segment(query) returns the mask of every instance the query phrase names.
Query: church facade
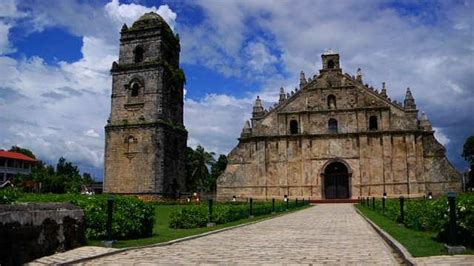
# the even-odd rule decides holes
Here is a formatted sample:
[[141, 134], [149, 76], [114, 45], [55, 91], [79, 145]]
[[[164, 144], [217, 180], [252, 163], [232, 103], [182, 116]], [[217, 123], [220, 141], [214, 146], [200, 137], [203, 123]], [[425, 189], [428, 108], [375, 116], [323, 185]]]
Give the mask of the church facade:
[[176, 195], [185, 190], [185, 154], [187, 138], [187, 132], [183, 124], [183, 94], [184, 74], [179, 65], [180, 42], [167, 23], [158, 14], [152, 12], [142, 15], [130, 28], [125, 24], [121, 31], [119, 61], [113, 63], [111, 71], [112, 77], [111, 113], [105, 129], [105, 161], [104, 192], [129, 194], [148, 195], [160, 197], [167, 197]]
[[322, 55], [322, 68], [319, 74], [307, 79], [302, 71], [300, 78], [300, 88], [287, 94], [281, 89], [279, 102], [266, 111], [258, 96], [253, 109], [251, 121], [246, 122], [237, 145], [228, 156], [229, 162], [225, 171], [218, 179], [217, 190], [218, 199], [227, 200], [235, 196], [242, 199], [249, 197], [264, 199], [290, 197], [302, 197], [314, 199], [356, 199], [360, 196], [381, 196], [385, 193], [390, 197], [402, 195], [416, 197], [430, 193], [439, 194], [449, 191], [459, 191], [461, 187], [461, 176], [446, 158], [445, 149], [436, 139], [430, 122], [425, 114], [419, 115], [412, 93], [407, 89], [404, 104], [389, 99], [384, 83], [380, 91], [364, 84], [360, 71], [355, 77], [344, 73], [340, 67], [339, 55], [331, 50]]

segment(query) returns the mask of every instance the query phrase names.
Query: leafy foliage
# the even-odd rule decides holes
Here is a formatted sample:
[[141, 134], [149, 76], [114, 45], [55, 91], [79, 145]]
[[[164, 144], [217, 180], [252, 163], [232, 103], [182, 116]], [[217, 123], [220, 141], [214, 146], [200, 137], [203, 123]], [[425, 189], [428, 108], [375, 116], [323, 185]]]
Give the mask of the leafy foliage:
[[186, 160], [187, 186], [188, 191], [193, 192], [199, 191], [214, 192], [216, 191], [216, 182], [218, 177], [225, 169], [227, 165], [227, 157], [221, 153], [217, 161], [214, 159], [215, 153], [206, 151], [203, 147], [198, 145], [195, 150], [187, 146], [186, 155]]
[[[83, 209], [85, 214], [86, 232], [86, 236], [91, 239], [104, 239], [106, 236], [107, 210], [107, 203], [108, 195], [98, 195], [90, 196], [75, 194], [44, 194], [22, 193], [17, 192], [18, 195], [13, 194], [12, 198], [17, 197], [9, 202], [69, 202]], [[112, 231], [114, 239], [130, 239], [151, 236], [154, 223], [154, 208], [152, 204], [146, 203], [134, 197], [120, 196], [114, 196], [113, 222]], [[0, 199], [5, 190], [0, 190]]]
[[471, 164], [474, 164], [474, 136], [471, 136], [467, 138], [465, 143], [463, 146], [463, 150], [462, 155], [466, 161], [467, 161]]
[[22, 188], [26, 191], [30, 192], [33, 191], [51, 193], [77, 193], [81, 191], [81, 185], [89, 185], [93, 182], [93, 178], [89, 173], [85, 173], [81, 177], [79, 168], [72, 163], [61, 157], [58, 161], [55, 169], [53, 166], [41, 163], [37, 164], [32, 170], [31, 174], [25, 175], [17, 175], [14, 180], [15, 185]]
[[[170, 221], [169, 228], [184, 228], [188, 229], [192, 228], [205, 227], [209, 219], [209, 206], [206, 204], [201, 204], [197, 205], [191, 205], [172, 211], [170, 215]], [[235, 221], [249, 217], [249, 203], [217, 203], [213, 205], [213, 210], [211, 220], [217, 224], [223, 224]], [[269, 214], [272, 212], [272, 202], [253, 202], [252, 215], [257, 216]], [[282, 212], [286, 210], [286, 203], [282, 201], [275, 202], [275, 212]], [[297, 206], [295, 201], [288, 203], [288, 209], [293, 209], [301, 207], [308, 204], [306, 201], [304, 205], [301, 200]]]
[[[438, 199], [427, 200], [413, 199], [405, 199], [404, 210], [404, 218], [403, 223], [406, 227], [421, 231], [437, 232], [439, 240], [447, 241], [447, 231], [449, 220], [449, 209], [446, 195]], [[468, 246], [474, 247], [474, 194], [459, 194], [456, 200], [458, 227], [458, 235], [462, 243]], [[399, 200], [394, 199], [386, 200], [385, 216], [394, 221], [402, 222], [400, 218], [400, 205]], [[376, 212], [383, 213], [381, 200], [376, 200]], [[369, 208], [372, 208], [371, 203]]]

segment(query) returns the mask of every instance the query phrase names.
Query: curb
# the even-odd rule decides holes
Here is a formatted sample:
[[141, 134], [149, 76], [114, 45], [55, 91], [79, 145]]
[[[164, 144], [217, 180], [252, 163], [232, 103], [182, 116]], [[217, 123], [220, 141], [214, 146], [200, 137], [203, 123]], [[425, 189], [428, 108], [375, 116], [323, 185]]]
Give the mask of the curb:
[[367, 221], [382, 238], [383, 239], [397, 252], [404, 261], [406, 265], [413, 266], [413, 265], [417, 265], [413, 256], [409, 253], [407, 249], [396, 240], [377, 225], [369, 219], [359, 210], [354, 206], [353, 206], [357, 213]]
[[[289, 213], [285, 212], [279, 214], [271, 217], [264, 218], [260, 220], [250, 222], [243, 224], [232, 226], [211, 231], [203, 233], [182, 238], [176, 239], [166, 242], [158, 243], [142, 246], [123, 248], [104, 253], [84, 258], [81, 258], [69, 261], [56, 264], [57, 265], [68, 265], [80, 263], [87, 261], [112, 255], [133, 250], [165, 246], [172, 245], [178, 243], [195, 239], [222, 232], [238, 228], [247, 226], [265, 221], [271, 219], [305, 210], [306, 208], [296, 210]], [[308, 206], [314, 206], [313, 204]]]

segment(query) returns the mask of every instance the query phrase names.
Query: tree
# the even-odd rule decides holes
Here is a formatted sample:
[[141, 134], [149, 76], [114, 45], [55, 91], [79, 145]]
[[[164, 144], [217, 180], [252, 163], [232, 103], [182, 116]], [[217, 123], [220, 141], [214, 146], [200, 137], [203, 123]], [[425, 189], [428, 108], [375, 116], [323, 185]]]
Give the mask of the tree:
[[20, 153], [25, 155], [34, 159], [36, 159], [36, 157], [31, 150], [24, 148], [22, 148], [18, 146], [12, 146], [10, 150], [8, 151]]
[[471, 136], [467, 138], [465, 143], [463, 147], [462, 157], [472, 165], [474, 164], [474, 136]]
[[463, 147], [462, 158], [463, 156], [465, 160], [469, 162], [470, 166], [470, 170], [468, 180], [466, 185], [466, 189], [473, 188], [474, 186], [474, 136], [471, 136], [467, 138], [465, 143]]
[[195, 190], [196, 189], [201, 190], [205, 188], [205, 181], [208, 177], [209, 173], [209, 168], [215, 161], [214, 157], [215, 153], [213, 152], [207, 152], [202, 146], [198, 145], [194, 151], [192, 155], [191, 166], [192, 171], [191, 175]]
[[225, 171], [228, 161], [226, 156], [222, 154], [221, 154], [218, 159], [213, 165], [212, 163], [211, 172], [206, 183], [206, 187], [209, 192], [216, 192], [216, 183], [219, 176]]

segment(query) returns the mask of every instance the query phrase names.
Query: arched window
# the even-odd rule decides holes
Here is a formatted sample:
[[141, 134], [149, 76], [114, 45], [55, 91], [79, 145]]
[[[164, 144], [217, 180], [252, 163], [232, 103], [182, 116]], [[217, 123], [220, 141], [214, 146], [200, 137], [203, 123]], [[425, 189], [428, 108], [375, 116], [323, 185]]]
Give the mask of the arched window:
[[291, 120], [290, 123], [290, 134], [297, 134], [299, 133], [298, 122], [295, 120]]
[[338, 123], [336, 119], [332, 118], [330, 120], [329, 118], [328, 125], [328, 129], [330, 133], [337, 133], [338, 131]]
[[333, 69], [335, 67], [334, 62], [333, 60], [329, 60], [327, 63], [327, 67], [330, 69]]
[[327, 101], [328, 109], [336, 109], [336, 97], [332, 94], [327, 97]]
[[134, 53], [134, 61], [135, 63], [139, 63], [143, 61], [143, 56], [144, 52], [143, 48], [142, 48], [139, 46], [135, 48]]
[[137, 97], [139, 95], [139, 91], [140, 87], [138, 84], [139, 83], [134, 83], [132, 84], [131, 93], [131, 97]]
[[378, 130], [378, 121], [376, 116], [370, 116], [369, 121], [369, 130]]

